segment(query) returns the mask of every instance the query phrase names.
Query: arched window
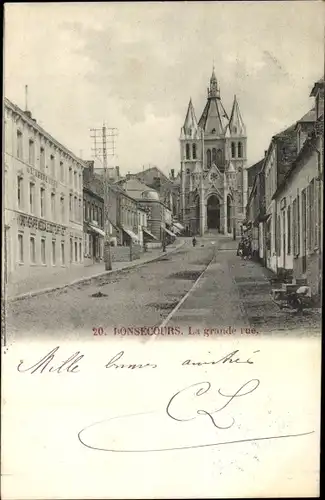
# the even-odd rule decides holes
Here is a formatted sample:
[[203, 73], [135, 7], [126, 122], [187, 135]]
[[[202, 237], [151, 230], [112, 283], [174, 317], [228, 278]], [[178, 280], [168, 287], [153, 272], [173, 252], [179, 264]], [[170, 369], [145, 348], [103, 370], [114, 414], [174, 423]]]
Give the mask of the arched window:
[[206, 155], [207, 153], [207, 167], [210, 168], [211, 168], [211, 151], [212, 150], [208, 149]]
[[221, 166], [223, 162], [223, 158], [222, 151], [223, 150], [219, 149], [217, 151], [217, 166]]
[[187, 160], [190, 159], [190, 146], [187, 142], [186, 147], [186, 158]]
[[216, 164], [217, 159], [217, 155], [216, 150], [214, 147], [212, 150], [212, 163]]
[[240, 142], [238, 142], [238, 157], [241, 158], [243, 157], [243, 150], [242, 143]]
[[196, 144], [193, 144], [192, 147], [192, 158], [195, 159], [196, 159]]
[[236, 154], [236, 149], [235, 144], [233, 141], [231, 144], [231, 154], [232, 158], [235, 158]]

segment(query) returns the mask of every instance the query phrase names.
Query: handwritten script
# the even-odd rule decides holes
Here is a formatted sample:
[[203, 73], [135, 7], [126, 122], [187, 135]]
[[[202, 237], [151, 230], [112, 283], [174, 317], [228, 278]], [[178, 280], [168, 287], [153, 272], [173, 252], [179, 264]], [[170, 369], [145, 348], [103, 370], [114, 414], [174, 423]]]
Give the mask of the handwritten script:
[[[161, 410], [141, 413], [132, 413], [124, 415], [117, 415], [101, 421], [89, 424], [77, 433], [80, 443], [87, 448], [98, 451], [130, 453], [169, 451], [218, 446], [230, 444], [298, 437], [306, 436], [316, 431], [312, 431], [289, 434], [280, 434], [248, 437], [245, 433], [242, 439], [238, 439], [238, 429], [241, 429], [241, 424], [236, 422], [236, 412], [240, 411], [241, 416], [249, 403], [256, 406], [255, 394], [262, 384], [258, 378], [252, 378], [239, 385], [236, 389], [227, 389], [219, 386], [214, 390], [210, 381], [198, 382], [173, 393], [164, 403]], [[60, 347], [58, 346], [34, 362], [28, 363], [22, 360], [17, 365], [18, 372], [31, 374], [54, 373], [67, 373], [76, 374], [80, 371], [85, 355], [78, 351], [67, 357], [60, 358]], [[124, 432], [144, 424], [149, 417], [151, 424], [146, 427], [154, 431], [153, 437], [158, 441], [158, 446], [146, 446], [145, 442], [138, 446], [112, 445], [118, 442], [114, 428], [114, 424], [119, 423], [122, 440], [125, 444]], [[261, 351], [254, 351], [249, 357], [241, 355], [238, 349], [215, 359], [196, 360], [188, 359], [180, 362], [180, 367], [206, 367], [206, 365], [254, 365], [252, 357]], [[158, 367], [157, 363], [147, 361], [141, 363], [130, 360], [121, 361], [125, 356], [125, 351], [120, 351], [103, 362], [102, 367], [107, 370], [132, 370], [154, 369]], [[208, 429], [209, 435], [208, 441], [196, 443], [186, 434], [186, 441], [177, 439], [178, 430], [187, 429], [186, 424], [191, 421], [196, 421], [205, 433]], [[170, 444], [159, 445], [159, 437], [164, 432], [168, 432], [169, 427], [175, 434]], [[236, 431], [237, 439], [229, 439], [229, 429]], [[224, 440], [216, 440], [216, 434], [224, 436]], [[95, 430], [96, 440], [91, 434]], [[235, 402], [240, 403], [240, 410]]]

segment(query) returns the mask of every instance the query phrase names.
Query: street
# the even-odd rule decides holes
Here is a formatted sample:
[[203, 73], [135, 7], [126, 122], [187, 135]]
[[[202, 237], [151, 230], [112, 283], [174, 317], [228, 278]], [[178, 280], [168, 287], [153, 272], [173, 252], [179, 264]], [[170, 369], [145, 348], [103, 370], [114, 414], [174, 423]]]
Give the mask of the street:
[[[198, 240], [197, 246], [193, 249], [190, 238], [186, 240], [185, 245], [175, 253], [164, 256], [158, 261], [125, 270], [65, 289], [9, 303], [7, 313], [7, 334], [9, 342], [30, 338], [37, 339], [54, 337], [56, 341], [62, 339], [92, 339], [102, 341], [114, 334], [121, 338], [134, 338], [145, 342], [151, 339], [159, 340], [189, 336], [217, 338], [223, 335], [259, 335], [277, 333], [282, 335], [317, 335], [320, 330], [320, 314], [314, 310], [304, 312], [303, 316], [298, 316], [292, 311], [280, 311], [270, 298], [271, 286], [264, 268], [259, 263], [243, 260], [236, 256], [236, 243], [229, 238], [213, 234]], [[153, 331], [153, 326], [161, 329]]]

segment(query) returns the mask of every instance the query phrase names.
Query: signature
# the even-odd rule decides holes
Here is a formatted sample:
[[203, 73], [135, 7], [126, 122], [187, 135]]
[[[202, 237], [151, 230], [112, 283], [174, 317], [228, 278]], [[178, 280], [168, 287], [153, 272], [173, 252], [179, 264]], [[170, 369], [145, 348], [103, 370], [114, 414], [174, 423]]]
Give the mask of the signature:
[[[159, 447], [145, 447], [130, 449], [116, 447], [112, 448], [91, 444], [91, 439], [85, 439], [84, 434], [91, 428], [97, 427], [97, 436], [104, 437], [104, 429], [100, 427], [111, 421], [124, 419], [126, 429], [132, 424], [132, 418], [136, 430], [136, 418], [144, 419], [149, 415], [156, 415], [157, 421], [159, 421], [163, 415], [170, 421], [181, 423], [187, 422], [198, 418], [202, 418], [202, 425], [205, 429], [208, 422], [214, 430], [223, 431], [228, 430], [233, 427], [236, 421], [232, 416], [228, 422], [222, 422], [224, 417], [228, 418], [230, 417], [222, 412], [228, 407], [233, 406], [233, 401], [239, 398], [247, 396], [254, 393], [260, 385], [260, 379], [251, 379], [240, 386], [237, 390], [228, 392], [218, 389], [217, 393], [221, 398], [222, 403], [216, 407], [211, 409], [207, 409], [206, 405], [210, 406], [208, 401], [204, 402], [202, 396], [207, 395], [212, 387], [210, 382], [206, 381], [193, 384], [175, 393], [169, 400], [165, 408], [164, 414], [157, 412], [149, 412], [125, 415], [120, 415], [91, 424], [82, 429], [78, 434], [78, 438], [81, 444], [88, 448], [98, 451], [130, 453], [171, 451], [189, 449], [220, 446], [230, 444], [295, 437], [299, 437], [311, 434], [315, 431], [304, 432], [293, 434], [288, 434], [251, 437], [241, 439], [212, 442], [197, 444], [187, 444], [179, 446]], [[155, 438], [162, 429], [156, 423], [155, 432]], [[114, 442], [117, 439], [114, 430], [112, 435]]]

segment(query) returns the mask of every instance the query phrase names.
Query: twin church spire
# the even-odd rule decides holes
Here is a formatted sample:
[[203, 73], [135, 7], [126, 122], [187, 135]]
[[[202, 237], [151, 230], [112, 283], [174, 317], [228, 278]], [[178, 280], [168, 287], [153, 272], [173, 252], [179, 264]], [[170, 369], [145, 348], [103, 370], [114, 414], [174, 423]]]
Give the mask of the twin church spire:
[[192, 100], [190, 99], [184, 124], [181, 130], [181, 139], [186, 138], [199, 138], [199, 129], [203, 130], [205, 135], [228, 136], [237, 135], [246, 136], [246, 130], [240, 111], [236, 95], [234, 98], [230, 119], [222, 103], [220, 96], [220, 90], [216, 76], [214, 66], [210, 80], [210, 86], [208, 89], [208, 96], [206, 104], [199, 122], [197, 122]]

